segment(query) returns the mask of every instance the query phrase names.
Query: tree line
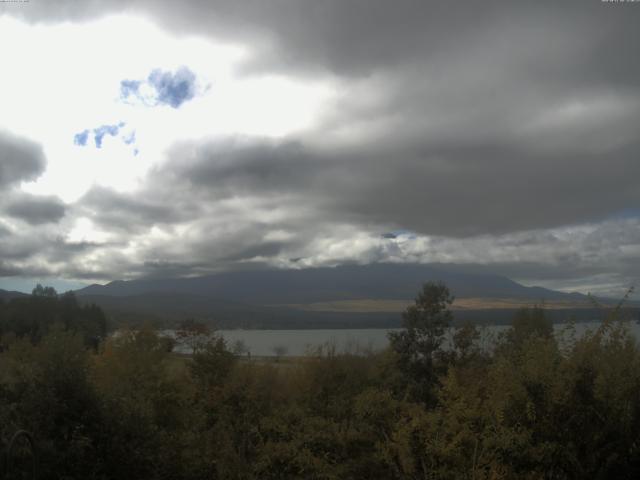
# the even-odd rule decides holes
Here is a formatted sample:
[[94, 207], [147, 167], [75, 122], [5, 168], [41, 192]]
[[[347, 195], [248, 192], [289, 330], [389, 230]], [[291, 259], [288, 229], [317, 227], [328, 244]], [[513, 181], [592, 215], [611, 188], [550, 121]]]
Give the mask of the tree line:
[[579, 336], [569, 324], [560, 335], [555, 333], [542, 308], [520, 310], [510, 328], [487, 344], [473, 324], [454, 329], [450, 345], [444, 345], [452, 319], [450, 291], [443, 284], [427, 283], [403, 316], [403, 329], [390, 335], [389, 347], [381, 352], [341, 352], [326, 344], [303, 358], [275, 363], [236, 355], [220, 336], [200, 337], [190, 357], [173, 354], [164, 339], [150, 327], [121, 331], [118, 336], [105, 337], [104, 314], [96, 307], [78, 305], [72, 297], [41, 289], [32, 297], [0, 304], [0, 437], [4, 439], [19, 428], [31, 431], [37, 442], [41, 479], [537, 479], [636, 478], [640, 472], [640, 351], [619, 308], [612, 310], [597, 328]]

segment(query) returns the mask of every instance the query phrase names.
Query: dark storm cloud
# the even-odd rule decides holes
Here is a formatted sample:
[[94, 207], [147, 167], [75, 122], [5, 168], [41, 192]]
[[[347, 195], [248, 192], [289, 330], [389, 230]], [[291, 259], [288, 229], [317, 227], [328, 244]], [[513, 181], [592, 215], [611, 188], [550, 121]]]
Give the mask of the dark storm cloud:
[[252, 193], [261, 196], [266, 194], [293, 191], [297, 192], [301, 189], [306, 189], [314, 174], [318, 173], [322, 166], [312, 158], [312, 154], [296, 142], [280, 142], [263, 139], [245, 138], [231, 138], [225, 140], [201, 144], [184, 143], [176, 146], [169, 152], [170, 162], [152, 172], [151, 177], [160, 180], [164, 178], [188, 188], [193, 187], [203, 194], [212, 197], [229, 197], [239, 193], [244, 194]]
[[231, 262], [256, 258], [269, 258], [274, 257], [283, 252], [287, 246], [288, 242], [277, 242], [273, 241], [269, 242], [262, 241], [262, 242], [252, 245], [247, 246], [246, 248], [240, 249], [230, 255], [226, 260]]
[[174, 206], [166, 202], [160, 201], [161, 193], [157, 199], [151, 198], [143, 198], [138, 195], [120, 193], [109, 188], [93, 186], [78, 203], [81, 212], [89, 213], [97, 223], [108, 228], [133, 232], [147, 229], [158, 223], [168, 223], [177, 222], [186, 213], [180, 212], [180, 206]]
[[[366, 263], [378, 261], [459, 262], [472, 268], [483, 260], [486, 272], [492, 269], [529, 282], [566, 281], [579, 275], [596, 278], [609, 268], [616, 268], [619, 284], [630, 284], [637, 278], [640, 238], [637, 218], [627, 216], [581, 227], [563, 226], [577, 218], [586, 221], [595, 216], [598, 221], [627, 202], [637, 201], [633, 158], [626, 149], [609, 153], [605, 164], [602, 158], [590, 159], [576, 154], [563, 168], [557, 155], [534, 162], [517, 149], [506, 155], [514, 165], [502, 161], [501, 146], [483, 152], [469, 146], [477, 155], [474, 159], [462, 148], [444, 144], [433, 150], [412, 149], [420, 154], [413, 162], [399, 166], [387, 161], [389, 153], [382, 146], [372, 145], [367, 153], [309, 148], [298, 142], [237, 139], [207, 144], [179, 144], [168, 154], [173, 160], [151, 172], [145, 189], [117, 200], [122, 207], [111, 211], [111, 224], [131, 225], [131, 211], [139, 210], [147, 225], [191, 223], [187, 233], [167, 243], [157, 243], [143, 255], [158, 258], [137, 271], [143, 275], [206, 273], [216, 268], [231, 268], [239, 262], [266, 262], [278, 258], [286, 265], [315, 266], [349, 262]], [[432, 235], [427, 243], [413, 234], [381, 239], [380, 229], [370, 230], [371, 225], [385, 225], [390, 229], [407, 228], [420, 234]], [[144, 205], [177, 204], [186, 197], [200, 208], [183, 209], [179, 217], [166, 210], [146, 211]], [[515, 179], [509, 182], [492, 174], [491, 162], [502, 162], [500, 168]], [[186, 257], [194, 259], [181, 273], [174, 259]], [[616, 183], [619, 188], [604, 191], [600, 189], [601, 183]], [[104, 223], [103, 208], [95, 208], [97, 222]], [[280, 231], [292, 233], [272, 241], [269, 236]], [[562, 166], [564, 177], [554, 180], [553, 174]], [[463, 167], [472, 169], [468, 176], [455, 170]], [[592, 174], [574, 175], [580, 169], [592, 170]], [[359, 231], [366, 235], [355, 242], [352, 236]], [[106, 207], [114, 200], [107, 196], [102, 205]], [[512, 211], [520, 212], [523, 218], [509, 216]], [[562, 201], [556, 204], [549, 202], [549, 196]], [[297, 258], [298, 262], [287, 262], [286, 258]]]
[[358, 217], [378, 222], [392, 219], [404, 227], [426, 234], [471, 235], [482, 233], [500, 233], [536, 228], [544, 228], [599, 219], [640, 201], [640, 190], [631, 178], [640, 173], [640, 165], [635, 161], [637, 145], [610, 152], [605, 156], [594, 154], [535, 154], [507, 145], [476, 145], [467, 149], [453, 146], [425, 150], [421, 155], [394, 166], [392, 160], [385, 158], [371, 167], [378, 173], [359, 182], [356, 171], [351, 176], [343, 175], [335, 180], [341, 195], [334, 195], [336, 208], [354, 212]]
[[23, 231], [15, 231], [12, 235], [3, 237], [0, 243], [0, 249], [2, 252], [2, 258], [6, 261], [17, 261], [16, 265], [22, 265], [23, 261], [31, 259], [36, 255], [44, 251], [48, 241], [43, 237], [34, 236], [32, 231], [27, 232]]
[[3, 261], [0, 260], [0, 277], [11, 277], [20, 275], [24, 272], [20, 269], [9, 265]]
[[10, 216], [24, 221], [33, 225], [58, 222], [65, 214], [66, 210], [66, 206], [59, 198], [52, 196], [41, 196], [21, 194], [10, 200], [5, 208], [5, 212]]
[[[202, 34], [248, 46], [249, 54], [240, 72], [292, 75], [335, 82], [337, 95], [313, 129], [282, 141], [245, 139], [177, 144], [134, 195], [94, 188], [78, 204], [77, 209], [123, 242], [138, 240], [136, 255], [125, 256], [121, 248], [104, 249], [101, 271], [129, 274], [191, 274], [241, 263], [296, 258], [295, 265], [306, 266], [352, 261], [436, 261], [497, 269], [517, 278], [565, 281], [569, 278], [610, 278], [616, 270], [620, 284], [637, 278], [640, 239], [637, 222], [625, 214], [639, 205], [640, 62], [636, 62], [640, 15], [638, 4], [606, 3], [599, 0], [556, 2], [448, 2], [365, 0], [172, 1], [166, 0], [67, 2], [48, 4], [31, 2], [11, 12], [38, 21], [82, 20], [113, 12], [143, 13], [178, 34]], [[379, 234], [403, 229], [416, 232], [418, 239], [381, 238]], [[137, 95], [140, 83], [136, 80], [122, 85], [124, 95]], [[188, 97], [168, 89], [165, 97], [170, 105]], [[157, 225], [168, 239], [143, 236]]]
[[[208, 198], [223, 198], [235, 195], [284, 196], [340, 221], [362, 223], [394, 224], [423, 234], [464, 236], [553, 227], [569, 223], [599, 220], [625, 209], [627, 205], [640, 203], [640, 192], [636, 179], [640, 172], [636, 154], [640, 145], [635, 143], [612, 149], [606, 153], [535, 151], [510, 143], [490, 145], [479, 142], [466, 145], [433, 142], [389, 148], [373, 143], [356, 151], [318, 149], [291, 142], [230, 141], [206, 145], [179, 145], [169, 154], [174, 160], [152, 174], [152, 184], [159, 185], [163, 179], [170, 179], [164, 190], [183, 188], [185, 197], [196, 192]], [[602, 188], [605, 184], [616, 188]]]
[[[640, 119], [640, 99], [630, 46], [638, 31], [631, 20], [640, 10], [618, 9], [596, 2], [552, 4], [489, 3], [452, 7], [440, 2], [356, 2], [290, 3], [285, 1], [238, 5], [189, 3], [177, 13], [168, 6], [176, 29], [237, 19], [247, 25], [249, 43], [258, 35], [268, 36], [271, 55], [258, 55], [272, 69], [284, 68], [281, 62], [330, 70], [345, 77], [347, 95], [339, 98], [333, 112], [304, 139], [277, 145], [199, 145], [187, 147], [190, 157], [185, 167], [178, 147], [174, 151], [175, 170], [167, 174], [191, 178], [190, 183], [218, 198], [238, 193], [273, 194], [285, 192], [344, 221], [390, 223], [422, 233], [448, 235], [473, 235], [485, 232], [500, 233], [601, 219], [638, 202], [638, 189], [632, 179], [638, 172], [637, 126]], [[604, 55], [616, 39], [624, 39], [626, 43]], [[157, 17], [169, 21], [158, 8]]]
[[[564, 32], [567, 40], [574, 39], [581, 51], [567, 67], [575, 71], [575, 78], [587, 77], [591, 81], [617, 79], [623, 84], [637, 83], [637, 66], [628, 64], [638, 40], [636, 9], [631, 3], [615, 5], [597, 0], [518, 2], [493, 1], [448, 3], [435, 1], [405, 0], [390, 2], [383, 0], [327, 0], [319, 2], [301, 2], [297, 0], [268, 0], [239, 2], [232, 0], [187, 0], [180, 2], [168, 0], [139, 0], [133, 3], [125, 0], [93, 1], [63, 0], [54, 4], [42, 3], [16, 6], [0, 5], [0, 13], [6, 13], [38, 22], [56, 22], [68, 20], [85, 20], [119, 12], [148, 15], [170, 30], [184, 34], [198, 33], [237, 42], [248, 42], [259, 50], [252, 60], [255, 66], [325, 69], [342, 74], [366, 75], [382, 67], [396, 68], [407, 62], [430, 62], [462, 49], [472, 50], [490, 31], [513, 30], [512, 40], [519, 41], [518, 32], [534, 30], [542, 42], [546, 34]], [[550, 67], [549, 58], [555, 53], [551, 51], [529, 72], [541, 76], [556, 76], [559, 72]], [[594, 58], [605, 69], [593, 69], [587, 64]], [[500, 50], [486, 53], [500, 55]]]
[[16, 184], [21, 181], [25, 181], [34, 180], [44, 171], [46, 163], [42, 148], [37, 144], [28, 140], [15, 136], [5, 131], [0, 130], [0, 187], [5, 187], [12, 184]]

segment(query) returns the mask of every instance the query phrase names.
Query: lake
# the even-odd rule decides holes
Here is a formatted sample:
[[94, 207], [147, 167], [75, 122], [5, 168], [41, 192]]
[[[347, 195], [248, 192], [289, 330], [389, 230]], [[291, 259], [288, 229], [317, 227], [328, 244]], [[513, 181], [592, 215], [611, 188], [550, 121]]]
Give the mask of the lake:
[[[304, 355], [312, 349], [325, 344], [334, 344], [338, 352], [355, 352], [365, 350], [383, 350], [388, 344], [387, 333], [399, 329], [327, 329], [305, 330], [220, 330], [216, 332], [224, 337], [231, 349], [237, 341], [242, 341], [253, 356], [275, 356], [278, 348], [280, 355], [295, 356]], [[509, 326], [485, 326], [480, 328], [481, 332], [480, 344], [484, 348], [489, 348], [496, 336]], [[576, 335], [580, 335], [588, 329], [596, 329], [601, 322], [586, 322], [575, 324]], [[640, 338], [640, 325], [636, 322], [629, 322], [629, 327], [636, 338]], [[556, 324], [554, 327], [558, 336], [562, 336], [568, 324]], [[447, 343], [451, 343], [452, 330], [447, 334]]]

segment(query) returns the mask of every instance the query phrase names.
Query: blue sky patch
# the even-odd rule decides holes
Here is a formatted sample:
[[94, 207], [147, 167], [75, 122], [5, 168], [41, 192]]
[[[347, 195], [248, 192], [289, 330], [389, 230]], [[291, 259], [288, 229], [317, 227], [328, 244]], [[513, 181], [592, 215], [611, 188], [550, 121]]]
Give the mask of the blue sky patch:
[[127, 98], [132, 95], [136, 97], [139, 93], [139, 89], [142, 82], [134, 80], [122, 80], [120, 86], [121, 94], [121, 98]]
[[76, 134], [74, 137], [74, 143], [75, 145], [84, 146], [86, 145], [88, 140], [89, 135], [89, 131], [88, 129]]
[[130, 133], [123, 135], [122, 139], [125, 144], [130, 145], [136, 142], [136, 131], [132, 130]]
[[415, 232], [409, 230], [403, 229], [399, 229], [384, 233], [380, 236], [385, 239], [396, 239], [401, 236], [410, 239], [415, 239], [416, 237]]
[[182, 67], [174, 73], [168, 71], [154, 70], [149, 76], [148, 81], [156, 90], [158, 103], [167, 104], [176, 109], [185, 102], [193, 98], [195, 94], [195, 74], [185, 67]]
[[144, 105], [149, 106], [168, 105], [175, 109], [179, 108], [182, 104], [194, 98], [196, 94], [196, 76], [189, 68], [182, 66], [174, 72], [158, 69], [154, 69], [145, 81], [124, 79], [120, 83], [120, 97], [122, 101], [128, 102], [130, 98], [136, 99]]
[[[122, 131], [126, 124], [126, 123], [122, 121], [116, 124], [107, 124], [91, 129], [86, 129], [74, 135], [74, 144], [80, 146], [87, 146], [90, 136], [92, 136], [97, 149], [101, 149], [103, 145], [103, 141], [106, 135], [116, 137], [120, 134], [120, 139], [124, 144], [133, 146], [135, 147], [136, 139], [136, 130]], [[134, 156], [138, 154], [138, 149], [134, 148]]]
[[125, 123], [121, 122], [116, 125], [103, 125], [93, 130], [94, 134], [95, 145], [98, 149], [102, 148], [103, 139], [105, 135], [116, 136], [121, 128], [124, 127]]
[[618, 219], [623, 219], [621, 220], [640, 218], [640, 208], [626, 208], [616, 212], [609, 218]]

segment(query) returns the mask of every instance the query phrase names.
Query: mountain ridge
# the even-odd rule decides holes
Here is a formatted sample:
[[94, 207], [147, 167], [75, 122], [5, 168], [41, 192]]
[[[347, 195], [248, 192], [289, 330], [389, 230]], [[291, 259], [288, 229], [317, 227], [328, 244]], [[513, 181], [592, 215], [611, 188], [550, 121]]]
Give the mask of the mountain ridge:
[[75, 291], [78, 296], [90, 295], [127, 296], [152, 293], [167, 293], [203, 295], [215, 300], [256, 304], [280, 304], [317, 302], [358, 299], [413, 299], [423, 283], [427, 281], [441, 281], [447, 285], [454, 296], [461, 298], [473, 297], [529, 299], [533, 301], [565, 300], [586, 301], [587, 296], [579, 293], [564, 293], [536, 286], [527, 287], [504, 276], [493, 274], [469, 273], [456, 272], [427, 265], [403, 264], [372, 264], [364, 266], [356, 265], [295, 270], [260, 270], [225, 272], [201, 277], [144, 279], [134, 280], [117, 280], [104, 285], [95, 284]]
[[7, 301], [11, 300], [15, 298], [21, 298], [29, 296], [29, 294], [17, 291], [12, 291], [1, 289], [0, 290], [0, 299]]
[[544, 305], [552, 321], [562, 321], [572, 317], [582, 321], [598, 318], [598, 310], [585, 294], [560, 292], [540, 287], [527, 287], [502, 275], [467, 272], [428, 265], [379, 263], [364, 266], [354, 265], [298, 270], [251, 270], [227, 272], [192, 278], [150, 278], [126, 281], [118, 280], [105, 285], [93, 285], [77, 290], [76, 294], [81, 301], [96, 303], [115, 318], [125, 319], [125, 323], [135, 316], [168, 325], [185, 318], [198, 318], [222, 328], [360, 328], [395, 327], [400, 325], [401, 313], [415, 297], [426, 281], [440, 281], [446, 284], [456, 299], [452, 307], [457, 322], [508, 323], [518, 309], [524, 306]]

